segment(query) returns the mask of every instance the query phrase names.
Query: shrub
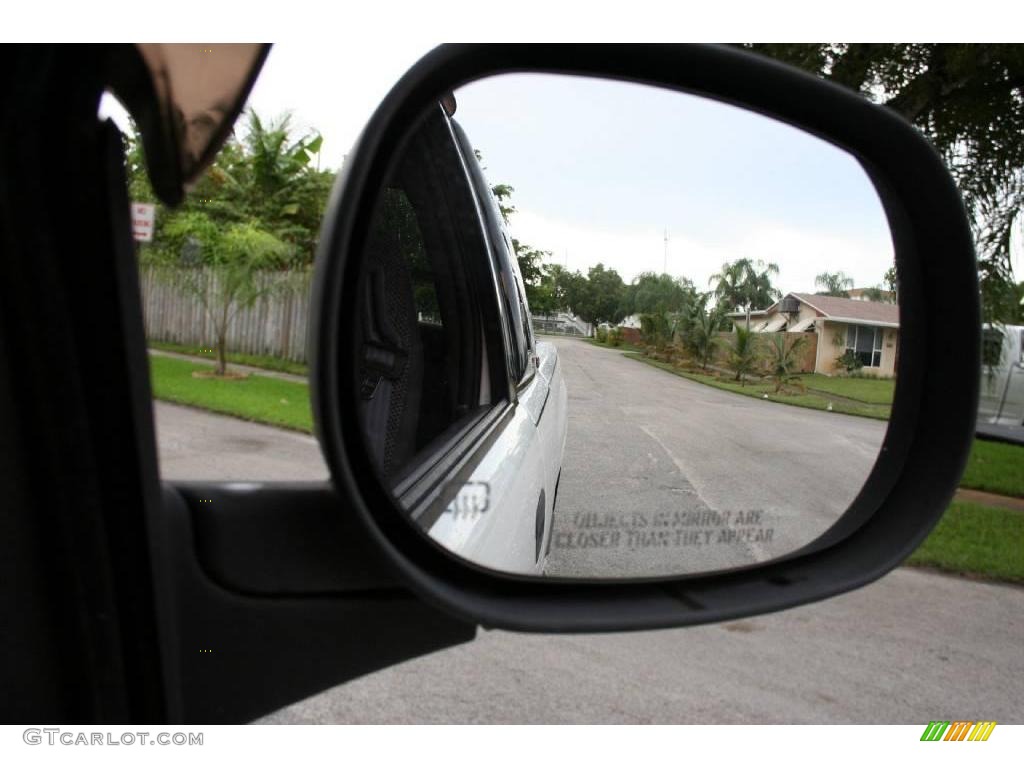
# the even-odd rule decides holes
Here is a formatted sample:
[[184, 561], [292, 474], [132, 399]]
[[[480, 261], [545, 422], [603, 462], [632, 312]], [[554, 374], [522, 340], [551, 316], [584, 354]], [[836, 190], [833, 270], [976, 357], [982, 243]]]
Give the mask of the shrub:
[[863, 364], [858, 355], [852, 349], [847, 349], [843, 354], [836, 358], [835, 362], [837, 366], [842, 368], [849, 374], [853, 374], [863, 368]]
[[798, 336], [790, 343], [786, 341], [787, 334], [783, 333], [773, 334], [768, 357], [769, 374], [775, 383], [775, 393], [781, 392], [785, 393], [789, 385], [796, 385], [802, 392], [806, 389], [798, 373], [800, 365], [800, 357], [806, 342], [805, 336]]
[[752, 331], [737, 325], [729, 350], [728, 365], [735, 373], [735, 377], [744, 387], [746, 378], [758, 368], [759, 358], [756, 341]]
[[608, 342], [611, 346], [618, 347], [622, 345], [623, 341], [623, 330], [619, 327], [615, 327], [608, 333]]
[[608, 340], [608, 330], [600, 326], [596, 331], [596, 342], [602, 344], [606, 344]]

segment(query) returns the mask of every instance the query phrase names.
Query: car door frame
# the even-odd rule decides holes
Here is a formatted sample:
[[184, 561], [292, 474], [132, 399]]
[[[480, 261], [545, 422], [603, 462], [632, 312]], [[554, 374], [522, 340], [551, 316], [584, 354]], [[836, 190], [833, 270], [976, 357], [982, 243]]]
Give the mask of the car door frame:
[[[96, 113], [109, 74], [110, 46], [0, 46], [0, 85], [6, 95], [0, 126], [0, 418], [0, 492], [5, 500], [0, 522], [0, 611], [17, 617], [0, 636], [0, 684], [13, 694], [0, 707], [7, 723], [241, 723], [367, 672], [473, 639], [477, 627], [421, 600], [403, 583], [331, 483], [254, 483], [160, 482], [136, 255], [131, 236], [122, 137], [111, 122], [101, 123]], [[58, 199], [62, 219], [55, 226], [53, 208]]]

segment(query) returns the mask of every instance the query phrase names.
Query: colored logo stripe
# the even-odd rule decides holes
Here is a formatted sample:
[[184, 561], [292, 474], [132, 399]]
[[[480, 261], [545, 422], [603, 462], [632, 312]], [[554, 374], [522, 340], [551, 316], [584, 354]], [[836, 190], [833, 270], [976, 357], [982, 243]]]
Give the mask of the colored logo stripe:
[[949, 721], [931, 721], [926, 728], [920, 740], [923, 741], [939, 741], [942, 737], [949, 725]]
[[983, 722], [978, 722], [968, 738], [971, 741], [987, 741], [993, 730], [996, 725], [996, 721], [981, 721]]
[[920, 741], [987, 741], [997, 723], [993, 721], [953, 721], [930, 721], [921, 737]]
[[961, 741], [966, 738], [972, 725], [974, 725], [973, 721], [954, 721], [945, 736], [944, 741]]

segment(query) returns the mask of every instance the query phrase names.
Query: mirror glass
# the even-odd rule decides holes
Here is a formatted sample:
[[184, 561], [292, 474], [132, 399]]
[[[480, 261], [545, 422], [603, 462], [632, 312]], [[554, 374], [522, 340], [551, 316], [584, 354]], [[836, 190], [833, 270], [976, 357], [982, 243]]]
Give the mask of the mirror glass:
[[348, 319], [359, 418], [368, 454], [409, 520], [444, 551], [490, 570], [550, 578], [609, 579], [691, 575], [747, 567], [792, 554], [825, 534], [850, 507], [876, 462], [887, 429], [899, 346], [899, 317], [893, 247], [886, 217], [870, 180], [855, 158], [821, 139], [763, 116], [701, 97], [641, 85], [567, 75], [505, 75], [475, 82], [438, 98], [391, 164], [360, 264], [358, 299]]

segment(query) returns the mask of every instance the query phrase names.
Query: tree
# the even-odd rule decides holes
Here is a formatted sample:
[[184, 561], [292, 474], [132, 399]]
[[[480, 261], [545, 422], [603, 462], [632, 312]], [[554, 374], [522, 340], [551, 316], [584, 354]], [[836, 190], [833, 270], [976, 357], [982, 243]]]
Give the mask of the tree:
[[[511, 202], [511, 195], [515, 188], [507, 184], [497, 184], [492, 187], [492, 192], [496, 198], [501, 215], [507, 225], [512, 214], [516, 212], [516, 208]], [[479, 152], [477, 154], [479, 159]]]
[[735, 261], [724, 263], [720, 271], [712, 275], [709, 281], [719, 305], [726, 311], [730, 309], [735, 311], [742, 310], [746, 313], [745, 327], [749, 328], [751, 310], [757, 306], [766, 307], [782, 294], [772, 285], [771, 276], [780, 273], [777, 264], [742, 258]]
[[750, 263], [748, 276], [747, 297], [748, 302], [746, 323], [749, 328], [749, 320], [751, 307], [766, 307], [782, 296], [781, 292], [772, 285], [771, 276], [779, 274], [779, 266], [774, 263], [766, 263], [759, 260]]
[[[496, 184], [490, 188], [497, 202], [500, 212], [505, 223], [509, 223], [511, 215], [516, 212], [516, 208], [511, 202], [511, 196], [515, 188], [507, 184]], [[486, 170], [484, 163], [483, 156], [479, 149], [474, 149], [473, 151], [476, 158], [480, 165], [482, 170]]]
[[892, 294], [894, 303], [896, 303], [898, 299], [898, 287], [897, 274], [895, 264], [886, 271], [883, 277], [883, 281], [888, 291]]
[[615, 270], [605, 268], [601, 262], [589, 269], [582, 295], [577, 301], [583, 301], [572, 309], [585, 321], [596, 325], [602, 322], [617, 323], [624, 317], [622, 310], [622, 297], [625, 287], [623, 280]]
[[775, 382], [775, 393], [782, 391], [791, 383], [799, 383], [802, 389], [802, 382], [797, 374], [801, 363], [800, 356], [806, 344], [805, 336], [795, 336], [791, 343], [786, 338], [792, 334], [780, 333], [772, 334], [769, 358], [769, 375]]
[[[169, 211], [158, 204], [153, 242], [139, 247], [140, 260], [156, 268], [159, 275], [192, 295], [199, 301], [214, 331], [218, 376], [226, 372], [226, 336], [231, 320], [242, 309], [252, 306], [260, 297], [279, 290], [285, 290], [304, 278], [304, 268], [312, 263], [322, 217], [334, 178], [333, 172], [315, 170], [310, 163], [322, 145], [322, 137], [312, 130], [296, 137], [289, 114], [268, 122], [250, 109], [244, 138], [229, 140], [177, 210]], [[131, 200], [156, 202], [146, 173], [142, 148], [136, 134], [126, 137], [126, 170]]]
[[692, 303], [697, 292], [690, 280], [686, 278], [674, 278], [667, 274], [656, 274], [651, 271], [639, 274], [623, 292], [623, 315], [648, 313], [673, 314], [685, 311]]
[[816, 286], [825, 289], [817, 294], [843, 298], [849, 298], [848, 290], [853, 287], [854, 283], [853, 279], [841, 271], [832, 273], [826, 272], [818, 274], [815, 279]]
[[1011, 322], [1018, 312], [1010, 255], [1011, 235], [1024, 210], [1024, 48], [1018, 44], [864, 44], [803, 43], [797, 44], [754, 44], [746, 47], [803, 68], [825, 79], [850, 88], [900, 114], [921, 130], [942, 156], [957, 182], [973, 225], [978, 253], [983, 319], [988, 322]]
[[553, 288], [545, 279], [546, 269], [543, 259], [552, 257], [550, 252], [536, 249], [513, 238], [512, 242], [523, 281], [528, 305], [532, 313], [547, 315], [554, 311], [555, 305], [555, 300]]
[[736, 374], [735, 379], [741, 382], [741, 386], [745, 384], [745, 378], [756, 368], [759, 357], [756, 342], [755, 333], [748, 328], [737, 327], [732, 342], [729, 352], [729, 366]]
[[[216, 375], [224, 376], [226, 372], [226, 335], [231, 321], [238, 311], [251, 306], [261, 297], [287, 286], [288, 282], [271, 277], [268, 272], [288, 264], [292, 249], [273, 235], [251, 223], [231, 224], [225, 228], [218, 225], [203, 213], [187, 212], [174, 218], [164, 228], [167, 247], [162, 253], [164, 257], [156, 262], [161, 274], [194, 296], [202, 306], [213, 328], [217, 353]], [[190, 268], [180, 269], [182, 260]]]
[[733, 262], [723, 263], [719, 272], [712, 275], [709, 280], [709, 285], [713, 285], [713, 293], [718, 302], [729, 310], [738, 310], [746, 305], [746, 289], [745, 285], [749, 263], [749, 259], [740, 259]]
[[869, 301], [884, 303], [895, 303], [893, 293], [885, 290], [881, 285], [868, 287], [863, 290], [863, 296]]
[[[250, 222], [285, 243], [292, 244], [295, 262], [305, 265], [312, 263], [318, 240], [321, 221], [335, 177], [333, 171], [320, 171], [312, 168], [312, 160], [322, 145], [322, 138], [314, 130], [296, 137], [289, 114], [267, 122], [251, 109], [247, 114], [246, 132], [242, 140], [229, 140], [180, 206], [171, 212], [158, 204], [153, 244], [143, 244], [139, 252], [158, 250], [161, 246], [164, 225], [185, 214], [200, 213], [221, 226]], [[144, 166], [142, 148], [136, 133], [126, 137], [126, 169], [131, 200], [146, 202], [156, 202]]]
[[[296, 245], [303, 262], [312, 263], [323, 213], [333, 182], [333, 173], [313, 170], [311, 160], [320, 150], [323, 139], [318, 133], [311, 131], [296, 138], [288, 112], [272, 121], [265, 121], [251, 108], [248, 112], [247, 129], [242, 145], [230, 148], [223, 171], [226, 183], [232, 185], [243, 210], [283, 241]], [[216, 178], [217, 171], [209, 175]]]
[[688, 349], [700, 363], [702, 368], [705, 369], [719, 343], [717, 335], [720, 318], [720, 312], [717, 307], [706, 311], [702, 305], [697, 307], [690, 317], [689, 326], [685, 335], [685, 344]]
[[581, 311], [588, 300], [589, 285], [586, 277], [578, 271], [570, 272], [559, 265], [552, 265], [548, 268], [556, 306], [560, 309], [565, 309], [582, 317]]

